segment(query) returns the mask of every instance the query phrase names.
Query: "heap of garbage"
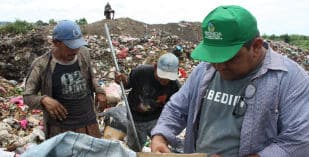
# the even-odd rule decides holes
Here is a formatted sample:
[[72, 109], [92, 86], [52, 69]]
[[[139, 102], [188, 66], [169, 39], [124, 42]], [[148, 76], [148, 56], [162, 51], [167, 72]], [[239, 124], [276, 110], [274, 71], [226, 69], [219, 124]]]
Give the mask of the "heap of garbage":
[[45, 140], [45, 136], [43, 130], [43, 119], [41, 110], [32, 110], [30, 111], [28, 106], [23, 102], [22, 93], [24, 89], [24, 84], [18, 82], [14, 80], [8, 80], [0, 76], [0, 138], [0, 156], [3, 155], [1, 151], [7, 151], [9, 152], [14, 151], [19, 154], [23, 153], [27, 149]]
[[[279, 53], [293, 60], [299, 64], [301, 66], [307, 71], [309, 71], [309, 50], [304, 50], [296, 46], [290, 45], [289, 44], [282, 41], [269, 41], [272, 48]], [[308, 73], [309, 75], [309, 72]]]

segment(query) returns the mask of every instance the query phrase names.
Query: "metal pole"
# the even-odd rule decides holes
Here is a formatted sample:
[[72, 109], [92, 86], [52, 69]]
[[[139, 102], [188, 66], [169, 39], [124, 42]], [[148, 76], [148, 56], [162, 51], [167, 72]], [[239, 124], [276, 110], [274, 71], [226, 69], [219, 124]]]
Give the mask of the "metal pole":
[[[125, 91], [124, 86], [122, 81], [121, 80], [120, 84], [122, 92], [122, 95], [125, 102], [126, 110], [127, 108], [127, 113], [129, 116], [129, 121], [130, 121], [132, 125], [132, 129], [134, 134], [134, 136], [138, 145], [138, 149], [141, 150], [141, 145], [140, 145], [136, 130], [134, 121], [132, 115], [127, 98], [125, 94]], [[106, 34], [110, 48], [111, 48], [112, 56], [116, 67], [116, 71], [119, 72], [120, 72], [120, 71], [117, 60], [115, 53], [115, 51], [113, 47], [112, 42], [109, 31], [109, 29], [106, 23], [104, 25]], [[127, 129], [129, 129], [128, 127]]]

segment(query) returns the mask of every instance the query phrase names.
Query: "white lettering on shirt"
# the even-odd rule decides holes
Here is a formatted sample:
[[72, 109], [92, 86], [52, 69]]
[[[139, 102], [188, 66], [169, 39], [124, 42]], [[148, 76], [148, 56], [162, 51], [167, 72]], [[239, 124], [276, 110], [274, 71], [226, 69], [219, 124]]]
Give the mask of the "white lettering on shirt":
[[[239, 101], [241, 97], [242, 96], [236, 96], [231, 94], [220, 92], [219, 92], [212, 90], [207, 90], [207, 93], [205, 97], [203, 97], [210, 101], [212, 101], [223, 104], [227, 105], [231, 105], [235, 106]], [[244, 102], [242, 101], [241, 100], [240, 105], [241, 108], [244, 107]]]

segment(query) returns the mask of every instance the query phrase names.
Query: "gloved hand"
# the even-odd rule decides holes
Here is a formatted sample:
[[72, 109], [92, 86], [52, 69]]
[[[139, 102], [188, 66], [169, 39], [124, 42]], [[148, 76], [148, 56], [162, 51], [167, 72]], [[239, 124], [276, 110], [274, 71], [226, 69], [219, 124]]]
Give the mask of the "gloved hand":
[[55, 99], [52, 98], [48, 96], [46, 96], [42, 98], [41, 102], [42, 106], [46, 109], [50, 116], [55, 119], [61, 120], [61, 121], [67, 118], [68, 113], [65, 107], [61, 104]]

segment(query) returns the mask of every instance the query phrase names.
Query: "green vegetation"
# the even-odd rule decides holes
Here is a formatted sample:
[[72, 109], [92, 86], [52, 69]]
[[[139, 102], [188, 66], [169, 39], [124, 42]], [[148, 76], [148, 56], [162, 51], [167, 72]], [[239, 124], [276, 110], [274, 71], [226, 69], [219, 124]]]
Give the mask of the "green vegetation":
[[[55, 19], [50, 19], [47, 24], [41, 20], [38, 20], [38, 21], [34, 23], [30, 23], [25, 21], [19, 20], [14, 21], [16, 22], [2, 22], [0, 26], [0, 34], [12, 33], [13, 34], [24, 34], [34, 29], [35, 27], [40, 26], [44, 26], [49, 25], [53, 26], [57, 24], [57, 21], [53, 20]], [[85, 18], [81, 18], [81, 19], [75, 21], [80, 25], [84, 25], [88, 24], [87, 20]]]
[[57, 23], [54, 19], [50, 19], [49, 22], [50, 25], [56, 25]]
[[41, 20], [39, 20], [33, 24], [37, 25], [35, 26], [45, 26], [49, 24], [47, 23], [45, 23]]
[[15, 22], [6, 24], [7, 25], [0, 26], [0, 33], [10, 33], [19, 34], [23, 34], [33, 29], [34, 25], [25, 21], [17, 20]]
[[266, 36], [268, 35], [263, 35], [263, 38], [272, 40], [277, 41], [283, 41], [292, 45], [294, 45], [305, 50], [309, 50], [309, 36], [299, 35], [292, 35], [285, 34], [278, 36], [274, 35]]
[[291, 38], [290, 44], [295, 45], [299, 47], [304, 49], [309, 50], [309, 36], [308, 36], [293, 35], [289, 37]]
[[88, 24], [87, 20], [85, 18], [81, 18], [81, 19], [74, 21], [79, 25], [84, 25]]

